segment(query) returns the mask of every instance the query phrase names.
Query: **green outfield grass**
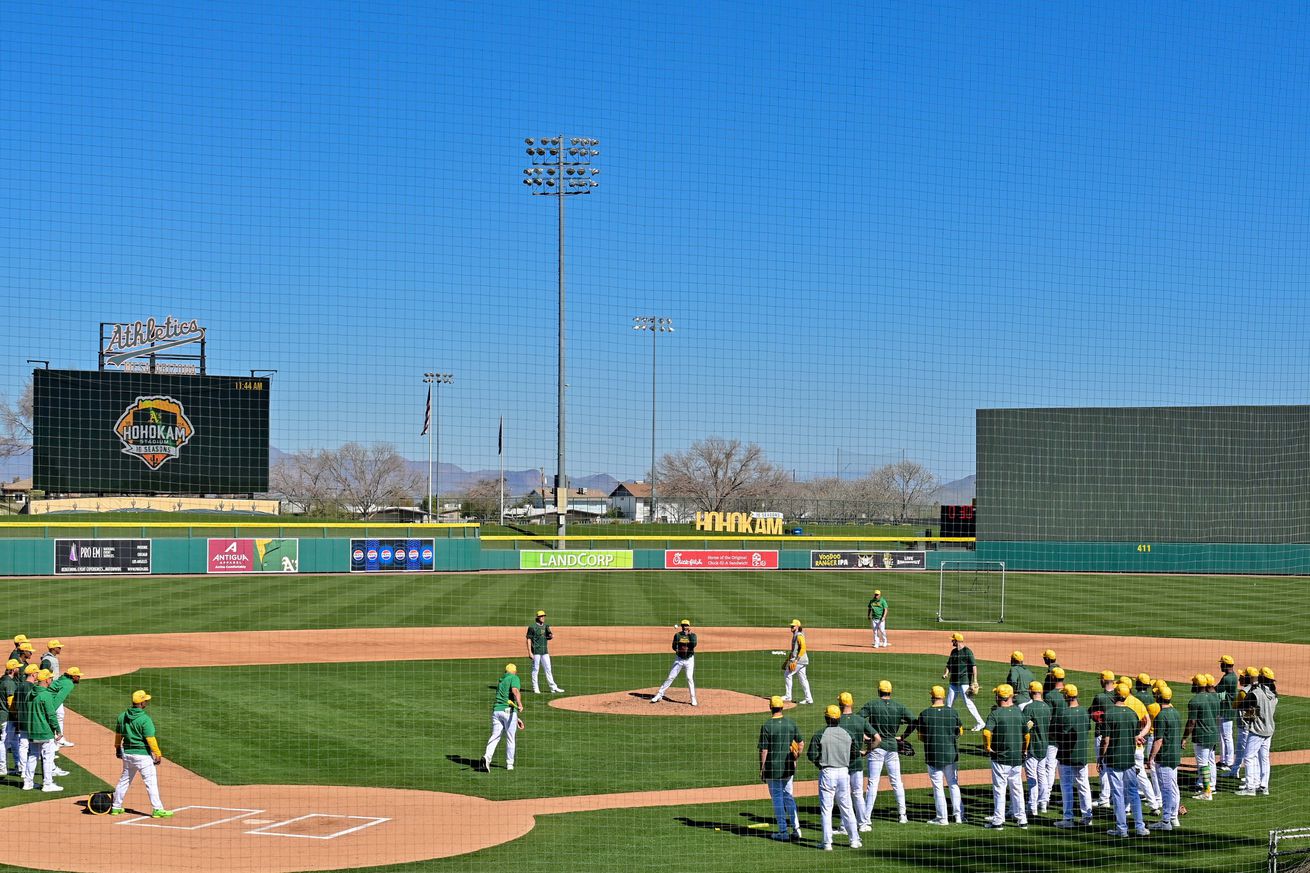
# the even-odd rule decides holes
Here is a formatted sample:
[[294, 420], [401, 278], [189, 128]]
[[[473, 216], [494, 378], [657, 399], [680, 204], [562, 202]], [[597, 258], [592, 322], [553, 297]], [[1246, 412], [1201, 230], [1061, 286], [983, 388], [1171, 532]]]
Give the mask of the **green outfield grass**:
[[[369, 645], [363, 645], [361, 663], [154, 670], [82, 683], [71, 703], [76, 710], [110, 727], [134, 688], [145, 687], [156, 697], [151, 708], [169, 758], [219, 783], [299, 783], [441, 790], [496, 799], [744, 784], [757, 778], [757, 730], [768, 714], [762, 699], [759, 714], [713, 717], [602, 716], [547, 707], [550, 695], [525, 694], [525, 723], [515, 772], [474, 773], [468, 765], [481, 756], [488, 734], [491, 699], [505, 661], [366, 662]], [[940, 681], [944, 658], [864, 653], [816, 654], [810, 673], [817, 703], [835, 702], [839, 691], [850, 690], [862, 705], [880, 679], [890, 679], [914, 714], [927, 705], [927, 688]], [[663, 681], [671, 658], [660, 655], [559, 658], [555, 675], [571, 696], [652, 687]], [[765, 652], [706, 653], [697, 658], [697, 681], [700, 688], [725, 688], [762, 696], [781, 693], [780, 658]], [[1275, 750], [1310, 748], [1310, 701], [1285, 696], [1280, 700]], [[963, 768], [987, 768], [978, 734], [966, 733], [960, 742]], [[823, 724], [821, 704], [791, 710], [806, 739]], [[979, 680], [988, 688], [1003, 681], [1008, 665], [983, 662]], [[1092, 674], [1071, 673], [1090, 698], [1096, 684]], [[906, 772], [922, 772], [922, 757], [906, 759]], [[816, 778], [816, 770], [804, 760], [798, 769], [802, 778]], [[529, 661], [520, 660], [521, 677], [529, 690]], [[984, 716], [989, 709], [990, 694], [981, 694], [977, 703]], [[1185, 712], [1187, 692], [1178, 687], [1178, 706]], [[962, 702], [956, 702], [967, 729], [972, 724]]]
[[[865, 627], [865, 605], [873, 587], [881, 587], [891, 604], [889, 626], [893, 642], [898, 628], [936, 628], [937, 574], [802, 571], [734, 572], [615, 571], [609, 572], [510, 573], [232, 577], [8, 579], [0, 584], [23, 619], [10, 618], [9, 636], [20, 631], [31, 636], [324, 628], [474, 625], [525, 626], [536, 608], [548, 608], [554, 625], [669, 625], [686, 616], [698, 625], [779, 626], [798, 616], [820, 636], [822, 627]], [[1304, 643], [1304, 609], [1270, 609], [1268, 605], [1304, 603], [1306, 581], [1292, 577], [1010, 573], [1008, 577], [1005, 625], [979, 625], [978, 630], [1236, 639]], [[24, 597], [48, 600], [48, 608], [21, 610]], [[64, 655], [76, 664], [77, 652], [70, 649]], [[1263, 605], [1256, 614], [1242, 604]]]

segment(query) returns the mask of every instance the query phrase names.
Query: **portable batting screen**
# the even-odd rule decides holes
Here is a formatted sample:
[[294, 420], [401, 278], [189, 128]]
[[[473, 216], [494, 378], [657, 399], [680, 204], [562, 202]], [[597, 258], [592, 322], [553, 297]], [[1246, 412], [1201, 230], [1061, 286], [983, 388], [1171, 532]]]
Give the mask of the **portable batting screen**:
[[37, 369], [33, 374], [33, 487], [48, 493], [193, 494], [247, 494], [267, 491], [269, 478], [269, 379], [237, 376], [211, 376]]

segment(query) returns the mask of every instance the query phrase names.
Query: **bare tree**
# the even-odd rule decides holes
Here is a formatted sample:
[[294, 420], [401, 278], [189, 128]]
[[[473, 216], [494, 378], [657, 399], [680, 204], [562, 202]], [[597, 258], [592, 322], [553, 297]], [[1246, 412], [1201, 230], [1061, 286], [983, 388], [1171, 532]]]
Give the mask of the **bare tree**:
[[270, 470], [270, 487], [273, 492], [284, 497], [290, 502], [301, 507], [306, 515], [323, 517], [337, 515], [342, 512], [342, 502], [332, 472], [331, 453], [326, 451], [309, 451], [289, 454], [280, 459]]
[[767, 461], [761, 448], [753, 443], [744, 446], [739, 440], [711, 437], [695, 442], [686, 452], [665, 454], [658, 465], [661, 494], [673, 499], [681, 498], [693, 508], [705, 511], [744, 510], [762, 505], [764, 498], [780, 497], [790, 481], [788, 474]]
[[897, 521], [905, 522], [910, 516], [910, 508], [922, 502], [937, 486], [936, 477], [923, 465], [915, 461], [906, 459], [886, 465], [872, 473], [870, 477], [876, 485], [884, 489], [894, 504]]
[[0, 397], [0, 458], [21, 457], [32, 450], [34, 406], [32, 382], [29, 378], [16, 402], [10, 402], [7, 397]]
[[[500, 506], [501, 490], [501, 484], [498, 477], [486, 477], [471, 483], [466, 490], [462, 503], [462, 511], [467, 515], [486, 520], [498, 516]], [[506, 493], [507, 506], [510, 499], [507, 488]]]
[[413, 503], [415, 497], [423, 488], [420, 476], [397, 451], [394, 446], [386, 443], [378, 443], [366, 446], [352, 442], [343, 445], [334, 452], [324, 452], [331, 482], [344, 505], [362, 518], [368, 518], [385, 507]]

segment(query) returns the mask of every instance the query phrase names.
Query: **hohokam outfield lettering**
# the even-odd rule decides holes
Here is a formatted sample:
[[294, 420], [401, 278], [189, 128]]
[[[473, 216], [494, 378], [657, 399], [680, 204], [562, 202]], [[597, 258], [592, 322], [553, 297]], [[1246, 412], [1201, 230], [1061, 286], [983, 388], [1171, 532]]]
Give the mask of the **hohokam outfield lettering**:
[[699, 531], [724, 532], [764, 536], [781, 536], [783, 532], [783, 521], [782, 517], [752, 517], [752, 513], [736, 512], [696, 512], [695, 517], [695, 529]]

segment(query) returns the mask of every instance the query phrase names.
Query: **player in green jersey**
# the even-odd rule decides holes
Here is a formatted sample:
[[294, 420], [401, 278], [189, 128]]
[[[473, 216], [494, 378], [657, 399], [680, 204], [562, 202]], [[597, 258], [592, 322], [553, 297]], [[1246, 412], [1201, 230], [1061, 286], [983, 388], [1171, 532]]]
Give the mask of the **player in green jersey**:
[[963, 732], [963, 724], [955, 710], [945, 706], [946, 690], [937, 684], [930, 689], [930, 706], [920, 712], [916, 721], [906, 729], [901, 738], [905, 739], [915, 731], [919, 733], [924, 745], [924, 760], [934, 794], [935, 816], [928, 824], [943, 826], [949, 824], [946, 801], [946, 787], [950, 790], [951, 806], [956, 824], [964, 824], [962, 797], [958, 782], [958, 738]]
[[858, 712], [870, 722], [873, 729], [883, 740], [879, 745], [869, 751], [865, 784], [865, 824], [871, 824], [871, 819], [876, 800], [881, 774], [885, 768], [897, 805], [898, 821], [902, 824], [908, 823], [904, 786], [901, 776], [900, 754], [896, 737], [903, 728], [910, 728], [914, 723], [914, 716], [909, 709], [898, 701], [892, 699], [893, 687], [891, 682], [885, 679], [878, 682], [878, 698], [867, 703]]
[[758, 743], [760, 759], [760, 778], [768, 786], [778, 829], [772, 839], [785, 842], [794, 836], [798, 841], [802, 837], [793, 786], [796, 760], [804, 747], [800, 732], [795, 722], [783, 714], [784, 702], [779, 695], [770, 699], [770, 718], [761, 726]]
[[1184, 731], [1184, 742], [1191, 739], [1194, 749], [1199, 791], [1192, 796], [1195, 800], [1212, 801], [1216, 778], [1215, 749], [1218, 738], [1218, 721], [1219, 701], [1218, 696], [1207, 692], [1212, 683], [1208, 674], [1196, 674], [1192, 680], [1192, 696], [1188, 703], [1186, 725]]
[[1100, 743], [1101, 757], [1106, 770], [1103, 775], [1109, 783], [1115, 822], [1106, 834], [1127, 838], [1127, 815], [1130, 809], [1138, 836], [1150, 835], [1142, 815], [1142, 804], [1135, 765], [1135, 749], [1142, 743], [1149, 728], [1149, 719], [1140, 717], [1126, 702], [1131, 695], [1131, 683], [1115, 685], [1115, 704], [1103, 712]]
[[1234, 742], [1234, 725], [1237, 718], [1235, 707], [1238, 689], [1238, 678], [1233, 657], [1225, 654], [1220, 656], [1219, 663], [1221, 673], [1216, 686], [1216, 693], [1220, 695], [1218, 767], [1220, 771], [1231, 771], [1236, 764], [1236, 752]]
[[1079, 703], [1079, 690], [1075, 684], [1061, 682], [1066, 706], [1054, 709], [1050, 726], [1051, 738], [1056, 745], [1060, 776], [1063, 812], [1063, 819], [1055, 823], [1055, 827], [1072, 828], [1076, 826], [1074, 815], [1074, 800], [1079, 800], [1080, 823], [1085, 826], [1092, 823], [1092, 799], [1088, 774], [1088, 765], [1091, 757], [1090, 746], [1093, 724], [1087, 709]]
[[1168, 831], [1179, 825], [1180, 796], [1177, 772], [1181, 762], [1183, 725], [1181, 716], [1172, 703], [1173, 691], [1165, 685], [1157, 691], [1158, 702], [1154, 702], [1148, 709], [1152, 715], [1152, 735], [1154, 739], [1148, 759], [1148, 765], [1155, 774], [1160, 788], [1162, 808], [1160, 821], [1154, 826], [1158, 829]]
[[993, 798], [993, 813], [985, 822], [985, 827], [997, 829], [1004, 827], [1006, 815], [1006, 796], [1009, 795], [1011, 813], [1020, 829], [1027, 829], [1028, 825], [1022, 785], [1022, 765], [1030, 738], [1029, 729], [1030, 723], [1014, 703], [1014, 690], [1007, 684], [1001, 684], [994, 689], [996, 705], [988, 715], [982, 735], [985, 751], [991, 758]]
[[534, 622], [527, 627], [526, 637], [529, 654], [532, 660], [531, 680], [533, 693], [539, 693], [539, 685], [538, 678], [540, 670], [544, 667], [547, 683], [552, 693], [563, 693], [563, 689], [558, 686], [554, 680], [550, 656], [548, 650], [548, 642], [553, 639], [553, 630], [547, 622], [545, 610], [537, 610]]
[[1027, 778], [1029, 816], [1034, 817], [1046, 811], [1049, 801], [1054, 773], [1056, 749], [1049, 742], [1049, 731], [1052, 709], [1043, 699], [1042, 683], [1034, 679], [1029, 684], [1030, 703], [1022, 712], [1029, 721], [1030, 739], [1025, 760], [1025, 770]]
[[520, 681], [515, 664], [511, 663], [506, 665], [497, 685], [492, 714], [492, 732], [486, 746], [479, 770], [489, 772], [493, 756], [503, 734], [506, 742], [506, 771], [514, 771], [517, 731], [525, 727], [522, 717], [523, 707]]
[[888, 615], [888, 602], [883, 596], [881, 590], [875, 590], [867, 606], [867, 615], [873, 634], [873, 648], [890, 646], [886, 634], [886, 623]]
[[1021, 710], [1027, 707], [1031, 698], [1029, 687], [1035, 678], [1031, 671], [1025, 666], [1023, 652], [1016, 650], [1010, 655], [1010, 668], [1004, 683], [1013, 688], [1014, 704]]
[[865, 769], [866, 753], [870, 747], [880, 744], [881, 738], [863, 715], [853, 711], [853, 696], [850, 692], [842, 691], [837, 699], [842, 714], [838, 724], [849, 732], [855, 742], [848, 771], [848, 780], [852, 809], [860, 832], [872, 831], [871, 822], [866, 822], [868, 815], [865, 805]]
[[964, 635], [957, 632], [951, 635], [951, 649], [942, 678], [948, 682], [945, 705], [952, 709], [957, 695], [962, 696], [966, 707], [975, 722], [972, 729], [975, 733], [983, 729], [983, 720], [976, 707], [973, 698], [978, 691], [977, 664], [972, 650], [964, 644]]

